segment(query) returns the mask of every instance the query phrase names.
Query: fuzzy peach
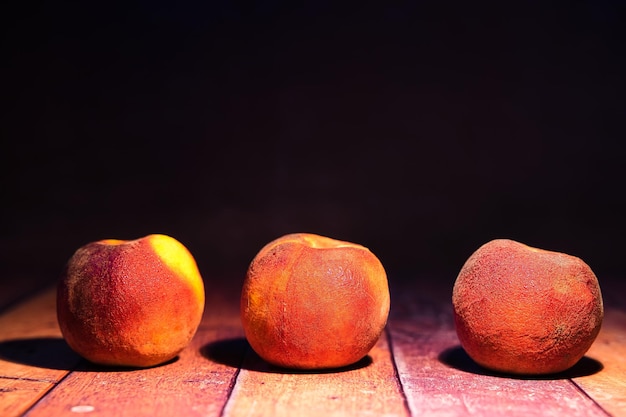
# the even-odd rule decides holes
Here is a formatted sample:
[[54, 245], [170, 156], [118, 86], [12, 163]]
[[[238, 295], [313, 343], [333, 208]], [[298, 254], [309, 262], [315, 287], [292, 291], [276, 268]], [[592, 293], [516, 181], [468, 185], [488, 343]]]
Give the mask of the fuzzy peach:
[[110, 239], [90, 243], [78, 249], [68, 261], [58, 286], [57, 299], [57, 317], [63, 336], [72, 349], [91, 362], [106, 365], [145, 367], [161, 364], [177, 356], [188, 344], [197, 330], [203, 313], [205, 298], [203, 281], [193, 256], [180, 242], [169, 236], [156, 234], [129, 241]]
[[269, 363], [288, 368], [311, 369], [334, 368], [350, 365], [365, 357], [378, 340], [386, 324], [390, 305], [390, 298], [386, 273], [379, 259], [368, 249], [360, 245], [313, 234], [299, 233], [282, 236], [263, 247], [250, 264], [243, 287], [241, 299], [241, 317], [245, 334], [252, 348]]
[[462, 268], [454, 284], [452, 300], [456, 330], [461, 344], [469, 356], [477, 363], [488, 369], [511, 374], [550, 374], [567, 370], [579, 361], [590, 347], [599, 332], [603, 318], [603, 303], [598, 280], [588, 265], [577, 257], [562, 253], [534, 248], [512, 240], [498, 239], [486, 243], [470, 256]]

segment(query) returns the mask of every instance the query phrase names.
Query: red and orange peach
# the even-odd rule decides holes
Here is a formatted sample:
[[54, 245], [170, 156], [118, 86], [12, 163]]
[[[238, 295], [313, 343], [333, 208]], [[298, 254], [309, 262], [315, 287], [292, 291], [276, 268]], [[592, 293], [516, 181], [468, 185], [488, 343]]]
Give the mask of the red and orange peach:
[[263, 247], [250, 264], [243, 287], [241, 299], [241, 318], [246, 337], [256, 353], [269, 363], [283, 367], [305, 369], [335, 368], [350, 365], [365, 357], [378, 340], [385, 327], [390, 307], [390, 298], [386, 273], [379, 259], [368, 249], [360, 245], [313, 234], [299, 233], [282, 236]]
[[452, 300], [456, 330], [462, 346], [470, 357], [485, 368], [510, 374], [549, 374], [566, 370], [578, 362], [588, 350], [598, 334], [603, 318], [603, 304], [598, 280], [588, 265], [580, 259], [567, 254], [534, 248], [512, 240], [499, 239], [486, 243], [470, 256], [462, 268], [454, 284]]
[[197, 330], [203, 313], [205, 298], [203, 281], [193, 256], [178, 240], [165, 235], [150, 235], [140, 239], [128, 241], [109, 239], [90, 243], [78, 249], [68, 261], [58, 286], [57, 301], [57, 317], [63, 336], [72, 349], [91, 362], [107, 365], [145, 367], [161, 364], [177, 356], [188, 344]]

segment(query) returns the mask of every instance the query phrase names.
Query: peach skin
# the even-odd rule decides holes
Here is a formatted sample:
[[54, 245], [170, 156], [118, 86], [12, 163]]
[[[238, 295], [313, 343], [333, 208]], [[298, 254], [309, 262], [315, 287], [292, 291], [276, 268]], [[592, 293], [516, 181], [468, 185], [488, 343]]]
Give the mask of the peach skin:
[[377, 341], [385, 328], [390, 306], [390, 298], [386, 273], [379, 259], [368, 249], [358, 244], [341, 241], [313, 234], [297, 233], [281, 237], [264, 246], [250, 264], [242, 290], [241, 303], [241, 318], [246, 337], [256, 353], [269, 363], [286, 368], [309, 369], [335, 368], [350, 365], [365, 357]]
[[205, 298], [203, 281], [193, 256], [181, 243], [169, 236], [156, 234], [129, 241], [110, 239], [90, 243], [78, 249], [68, 261], [58, 286], [57, 299], [57, 317], [63, 336], [71, 348], [89, 361], [99, 364], [116, 366], [147, 367], [161, 364], [177, 356], [188, 344], [197, 330], [203, 313]]
[[534, 248], [512, 240], [498, 239], [485, 244], [469, 257], [459, 274], [454, 285], [452, 299], [455, 324], [461, 345], [473, 360], [484, 367], [495, 371], [514, 374], [550, 374], [567, 370], [581, 359], [594, 341], [599, 331], [603, 318], [603, 303], [598, 281], [590, 267], [579, 258], [562, 253]]

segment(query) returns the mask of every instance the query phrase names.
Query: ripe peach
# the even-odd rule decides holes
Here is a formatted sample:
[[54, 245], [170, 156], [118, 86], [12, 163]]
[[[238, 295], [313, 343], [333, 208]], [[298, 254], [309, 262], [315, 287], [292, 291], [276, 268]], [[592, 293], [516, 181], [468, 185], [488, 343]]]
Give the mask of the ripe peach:
[[241, 299], [241, 318], [246, 337], [257, 354], [269, 363], [288, 368], [311, 369], [334, 368], [350, 365], [365, 357], [378, 340], [386, 324], [390, 305], [390, 298], [386, 273], [380, 261], [373, 253], [363, 246], [312, 234], [301, 233], [285, 235], [264, 246], [250, 264], [243, 287]]
[[460, 343], [471, 358], [483, 367], [500, 372], [515, 374], [547, 374], [561, 372], [571, 367], [582, 358], [597, 336], [603, 319], [603, 304], [598, 280], [588, 265], [578, 258], [567, 254], [534, 248], [512, 240], [498, 239], [483, 244], [464, 264], [454, 284], [452, 300], [455, 324]]
[[78, 249], [68, 261], [58, 286], [57, 299], [57, 317], [63, 336], [71, 348], [91, 362], [107, 365], [146, 367], [163, 363], [173, 358], [188, 345], [199, 325], [203, 312], [205, 299], [204, 284], [193, 256], [180, 242], [171, 237], [157, 234], [130, 241], [110, 239], [90, 243]]

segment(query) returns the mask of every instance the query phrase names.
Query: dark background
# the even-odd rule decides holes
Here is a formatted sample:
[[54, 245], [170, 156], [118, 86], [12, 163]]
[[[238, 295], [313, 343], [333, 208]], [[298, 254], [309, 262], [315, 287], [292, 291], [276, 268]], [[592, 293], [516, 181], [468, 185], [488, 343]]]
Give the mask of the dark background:
[[602, 277], [623, 277], [625, 223], [624, 170], [625, 99], [624, 7], [619, 0], [493, 3], [438, 1], [379, 2], [337, 6], [334, 2], [206, 2], [199, 4], [158, 1], [93, 4], [89, 2], [4, 3], [2, 15], [1, 188], [1, 279], [6, 285], [23, 280], [45, 283], [54, 281], [65, 262], [80, 245], [104, 238], [136, 238], [153, 232], [176, 236], [194, 253], [206, 280], [241, 279], [250, 260], [266, 242], [289, 232], [308, 231], [365, 244], [380, 258], [392, 279], [454, 279], [466, 258], [483, 243], [500, 236], [580, 256]]

